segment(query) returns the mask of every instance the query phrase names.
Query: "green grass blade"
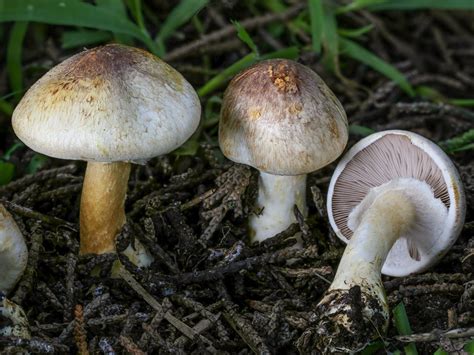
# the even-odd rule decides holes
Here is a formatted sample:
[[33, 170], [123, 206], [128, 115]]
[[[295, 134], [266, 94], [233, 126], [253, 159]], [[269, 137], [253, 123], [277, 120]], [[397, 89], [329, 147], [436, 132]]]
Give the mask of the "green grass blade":
[[199, 89], [197, 91], [198, 95], [201, 97], [205, 96], [209, 94], [229, 80], [233, 76], [242, 70], [253, 64], [256, 61], [257, 57], [254, 53], [250, 53], [228, 67], [215, 76]]
[[108, 8], [94, 5], [76, 0], [0, 0], [0, 22], [13, 21], [31, 21], [57, 25], [68, 25], [92, 28], [130, 35], [142, 41], [154, 52], [156, 52], [156, 46], [151, 39], [142, 32], [139, 27], [132, 22], [127, 18]]
[[316, 53], [321, 53], [322, 44], [323, 36], [323, 30], [324, 14], [322, 0], [308, 0], [308, 5], [310, 17], [311, 25], [312, 47]]
[[275, 58], [281, 58], [296, 59], [299, 52], [297, 47], [290, 47], [284, 49], [273, 52], [259, 57], [254, 53], [250, 53], [221, 72], [210, 80], [203, 86], [197, 91], [199, 96], [202, 97], [207, 95], [211, 93], [219, 87], [224, 84], [233, 76], [244, 69], [248, 67], [257, 61], [260, 60]]
[[[127, 3], [130, 10], [137, 24], [144, 34], [145, 33], [148, 37], [148, 32], [146, 28], [142, 9], [142, 4], [141, 0], [128, 0]], [[109, 1], [121, 2], [123, 1], [111, 0], [106, 0]]]
[[[400, 335], [408, 335], [412, 334], [412, 332], [403, 302], [401, 302], [393, 309], [394, 321], [395, 325]], [[415, 344], [411, 343], [404, 346], [404, 350], [406, 355], [418, 355], [418, 353]]]
[[46, 164], [49, 159], [50, 158], [46, 156], [41, 154], [35, 153], [28, 164], [26, 168], [26, 173], [31, 174], [35, 173], [39, 170]]
[[474, 107], [474, 99], [449, 99], [448, 102], [453, 105], [467, 107]]
[[3, 155], [0, 159], [9, 160], [14, 152], [21, 148], [25, 146], [22, 142], [17, 140], [14, 144], [11, 145]]
[[338, 30], [338, 34], [339, 34], [346, 37], [353, 38], [357, 38], [371, 31], [374, 27], [374, 25], [370, 24], [369, 25], [354, 29], [347, 29], [339, 27]]
[[14, 175], [15, 165], [9, 162], [6, 162], [0, 161], [0, 185], [4, 185], [9, 183], [13, 178]]
[[449, 153], [452, 153], [464, 150], [472, 149], [474, 144], [474, 129], [471, 129], [458, 136], [452, 138], [439, 143], [442, 148]]
[[383, 341], [380, 340], [372, 342], [365, 347], [360, 353], [357, 354], [361, 355], [372, 355], [384, 348], [384, 344]]
[[11, 116], [13, 112], [13, 105], [7, 101], [3, 99], [0, 99], [0, 111], [7, 115], [7, 116]]
[[465, 346], [463, 348], [466, 353], [470, 354], [474, 354], [474, 340], [472, 340], [465, 344]]
[[61, 45], [63, 49], [68, 49], [86, 46], [93, 45], [111, 40], [112, 36], [110, 32], [93, 30], [79, 30], [75, 31], [63, 31], [61, 38]]
[[338, 62], [339, 52], [339, 37], [337, 33], [337, 24], [333, 7], [331, 3], [326, 3], [321, 0], [309, 0], [310, 15], [311, 23], [311, 32], [313, 44], [313, 49], [319, 54], [322, 46], [324, 49], [324, 58], [325, 64], [329, 66], [334, 71], [339, 72], [339, 66]]
[[414, 96], [414, 90], [403, 74], [390, 64], [361, 46], [355, 42], [348, 39], [340, 38], [341, 49], [346, 54], [378, 71], [395, 82], [410, 96]]
[[[124, 1], [111, 0], [95, 0], [96, 5], [103, 8], [107, 11], [111, 11], [115, 13], [119, 16], [124, 18], [128, 18], [127, 12], [127, 8]], [[131, 36], [126, 34], [114, 32], [114, 40], [119, 43], [128, 44], [133, 44], [133, 40]], [[145, 34], [149, 37], [148, 33], [142, 30]], [[131, 11], [134, 16], [135, 14]]]
[[442, 349], [443, 348], [439, 348], [432, 354], [435, 355], [448, 355], [450, 354]]
[[258, 48], [247, 31], [246, 30], [238, 21], [232, 21], [232, 22], [235, 27], [237, 31], [237, 35], [252, 51], [254, 53], [258, 56], [259, 54]]
[[99, 7], [105, 8], [116, 13], [117, 15], [121, 16], [125, 16], [126, 14], [126, 8], [123, 2], [124, 1], [110, 0], [95, 0], [96, 5]]
[[263, 6], [269, 9], [273, 12], [280, 12], [284, 11], [287, 7], [285, 3], [283, 1], [279, 0], [263, 0], [261, 1], [263, 5]]
[[359, 125], [352, 124], [350, 125], [349, 126], [349, 133], [355, 135], [361, 136], [364, 137], [376, 132], [376, 131], [368, 127]]
[[340, 7], [336, 10], [336, 14], [340, 14], [355, 11], [360, 10], [372, 5], [382, 4], [388, 0], [356, 0], [346, 5]]
[[337, 24], [334, 10], [330, 4], [323, 6], [324, 11], [323, 24], [323, 46], [325, 50], [324, 57], [326, 63], [334, 72], [339, 73], [339, 37], [337, 31]]
[[393, 10], [414, 10], [427, 9], [450, 10], [474, 10], [474, 1], [470, 0], [388, 0], [378, 4], [372, 4], [366, 7], [370, 11]]
[[208, 4], [209, 0], [181, 0], [179, 4], [172, 10], [161, 27], [159, 32], [155, 39], [155, 41], [159, 44], [160, 48], [160, 54], [163, 55], [164, 53], [164, 41], [178, 28], [187, 22], [198, 12], [204, 7]]
[[19, 21], [14, 24], [11, 30], [7, 47], [7, 58], [6, 62], [7, 66], [7, 71], [9, 76], [10, 86], [11, 90], [16, 93], [14, 96], [16, 101], [21, 98], [23, 90], [23, 80], [22, 57], [23, 42], [25, 37], [28, 26], [28, 22]]

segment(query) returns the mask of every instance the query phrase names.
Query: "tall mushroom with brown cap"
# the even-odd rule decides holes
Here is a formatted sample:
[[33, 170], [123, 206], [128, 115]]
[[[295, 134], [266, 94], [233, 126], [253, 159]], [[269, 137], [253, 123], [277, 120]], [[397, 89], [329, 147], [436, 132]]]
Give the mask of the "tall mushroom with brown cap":
[[295, 221], [292, 208], [296, 204], [302, 213], [306, 215], [306, 175], [325, 166], [337, 158], [342, 152], [348, 140], [347, 119], [342, 106], [332, 92], [318, 75], [307, 67], [293, 61], [284, 59], [275, 59], [260, 62], [237, 75], [230, 83], [224, 94], [219, 129], [219, 144], [225, 156], [235, 162], [252, 166], [260, 171], [257, 207], [263, 210], [260, 215], [251, 217], [250, 222], [252, 241], [262, 241], [282, 231]]
[[341, 159], [330, 182], [327, 205], [330, 223], [339, 238], [348, 243], [331, 286], [316, 308], [317, 325], [304, 333], [299, 341], [300, 350], [306, 350], [355, 352], [363, 348], [368, 342], [377, 337], [387, 329], [389, 317], [388, 308], [380, 273], [392, 276], [404, 276], [425, 270], [439, 260], [455, 242], [462, 228], [465, 212], [465, 200], [462, 184], [453, 163], [439, 147], [430, 141], [414, 133], [393, 130], [376, 133], [360, 141]]
[[158, 58], [143, 50], [116, 44], [112, 44], [85, 51], [71, 57], [50, 70], [30, 88], [14, 111], [12, 122], [15, 132], [24, 143], [34, 150], [53, 157], [88, 161], [81, 198], [80, 225], [81, 238], [80, 247], [81, 254], [93, 253], [100, 254], [115, 251], [115, 237], [125, 222], [124, 203], [131, 162], [144, 162], [153, 157], [165, 154], [175, 149], [188, 139], [198, 126], [201, 111], [198, 96], [190, 84], [173, 68]]

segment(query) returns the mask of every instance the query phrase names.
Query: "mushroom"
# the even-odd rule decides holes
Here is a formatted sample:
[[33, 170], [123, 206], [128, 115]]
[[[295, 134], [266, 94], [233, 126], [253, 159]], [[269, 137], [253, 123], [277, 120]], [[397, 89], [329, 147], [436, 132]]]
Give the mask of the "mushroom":
[[22, 233], [12, 216], [1, 203], [0, 206], [0, 336], [16, 336], [26, 338], [30, 338], [29, 326], [27, 318], [22, 308], [18, 305], [8, 300], [6, 296], [14, 287], [22, 275], [26, 267], [28, 258], [28, 250]]
[[337, 158], [342, 152], [348, 140], [348, 129], [346, 116], [342, 106], [333, 93], [316, 73], [307, 67], [293, 61], [284, 59], [275, 59], [260, 62], [237, 75], [230, 83], [224, 94], [219, 129], [219, 143], [224, 155], [232, 161], [252, 166], [260, 171], [257, 207], [262, 214], [250, 216], [251, 241], [260, 242], [284, 230], [296, 220], [292, 211], [295, 204], [305, 216], [307, 212], [306, 201], [306, 175], [325, 166]]
[[388, 307], [380, 273], [392, 276], [403, 276], [424, 271], [442, 258], [456, 240], [462, 228], [465, 212], [465, 199], [461, 180], [452, 162], [442, 150], [428, 139], [411, 132], [392, 130], [370, 135], [352, 147], [339, 163], [331, 180], [328, 195], [327, 208], [331, 226], [340, 239], [348, 243], [332, 284], [316, 308], [315, 316], [316, 326], [307, 330], [298, 341], [300, 349], [316, 349], [322, 352], [329, 351], [356, 352], [387, 330], [389, 317]]
[[0, 205], [0, 288], [0, 292], [4, 292], [7, 293], [12, 290], [22, 275], [26, 267], [28, 258], [28, 252], [24, 237], [10, 213], [5, 208], [1, 203]]
[[188, 139], [198, 126], [201, 112], [198, 96], [190, 84], [173, 68], [158, 58], [143, 50], [117, 44], [111, 44], [80, 52], [56, 66], [43, 76], [30, 88], [14, 111], [12, 121], [15, 132], [24, 143], [34, 150], [46, 155], [63, 159], [84, 160], [88, 162], [83, 185], [80, 210], [80, 254], [99, 254], [115, 252], [115, 238], [125, 222], [124, 204], [131, 163], [144, 163], [149, 159], [172, 151]]
[[0, 291], [0, 336], [11, 336], [29, 339], [31, 338], [28, 319], [22, 307], [11, 301], [7, 299], [5, 294]]

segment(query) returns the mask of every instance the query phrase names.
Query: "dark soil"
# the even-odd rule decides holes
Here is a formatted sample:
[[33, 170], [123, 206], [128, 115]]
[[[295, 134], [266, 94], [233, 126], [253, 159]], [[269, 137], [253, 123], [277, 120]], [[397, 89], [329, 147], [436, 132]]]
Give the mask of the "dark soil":
[[[25, 147], [16, 150], [11, 160], [16, 166], [16, 180], [0, 189], [0, 200], [14, 216], [27, 240], [30, 253], [27, 271], [9, 298], [24, 308], [31, 326], [32, 340], [22, 343], [16, 338], [0, 338], [0, 349], [16, 352], [23, 348], [36, 352], [74, 353], [86, 346], [91, 353], [252, 353], [297, 353], [295, 342], [310, 323], [312, 312], [334, 274], [344, 246], [331, 232], [326, 219], [317, 208], [325, 194], [335, 164], [310, 175], [308, 182], [309, 217], [267, 242], [249, 246], [245, 220], [251, 211], [256, 190], [257, 176], [255, 170], [225, 161], [218, 149], [214, 126], [201, 137], [203, 142], [195, 156], [166, 156], [150, 160], [146, 166], [133, 166], [126, 205], [128, 221], [117, 241], [117, 250], [123, 250], [134, 237], [147, 245], [156, 260], [147, 270], [137, 270], [119, 254], [78, 257], [78, 225], [80, 190], [86, 163], [50, 160], [35, 174], [26, 176], [26, 169], [34, 153]], [[365, 46], [399, 68], [414, 86], [428, 86], [451, 98], [467, 98], [474, 90], [474, 39], [473, 14], [438, 12], [390, 13], [383, 16], [360, 12], [342, 18], [342, 27], [355, 27], [371, 22], [377, 27], [367, 35]], [[463, 178], [468, 206], [465, 226], [457, 242], [444, 259], [427, 273], [403, 278], [383, 278], [391, 309], [403, 300], [414, 334], [474, 326], [474, 171], [473, 150], [468, 150], [451, 155]], [[327, 72], [320, 57], [304, 51], [299, 60], [318, 72], [341, 100], [351, 123], [379, 130], [398, 128], [417, 132], [437, 142], [442, 142], [473, 127], [473, 111], [406, 95], [392, 82], [358, 62], [342, 59], [345, 80]], [[204, 44], [199, 50], [176, 57], [170, 62], [198, 87], [207, 80], [189, 66], [200, 67], [196, 54], [209, 56], [213, 69], [223, 69], [246, 53], [245, 46], [235, 42], [232, 34], [221, 40], [230, 45], [215, 49], [215, 43]], [[46, 62], [52, 64], [71, 54], [60, 51], [56, 39], [61, 29], [51, 28], [48, 32], [48, 46], [44, 49], [32, 40], [27, 41], [25, 49], [25, 68]], [[251, 17], [231, 0], [204, 11], [206, 34], [221, 28], [219, 18]], [[441, 347], [454, 354], [467, 339], [442, 339], [437, 335], [434, 341], [417, 343], [419, 353], [428, 354]], [[8, 117], [0, 116], [0, 152], [9, 148], [15, 140]], [[398, 333], [391, 324], [383, 353], [404, 347], [395, 337]], [[171, 49], [185, 46], [197, 38], [195, 31], [187, 26], [183, 32], [187, 41], [173, 43]], [[295, 242], [293, 234], [303, 231], [305, 249], [285, 249]], [[125, 268], [113, 278], [110, 273], [118, 256]], [[264, 33], [257, 25], [253, 30], [257, 43], [264, 47]], [[8, 92], [4, 72], [0, 71], [0, 97]], [[41, 72], [26, 76], [30, 86]], [[352, 133], [349, 147], [362, 137]], [[297, 40], [304, 44], [309, 40], [302, 36]]]

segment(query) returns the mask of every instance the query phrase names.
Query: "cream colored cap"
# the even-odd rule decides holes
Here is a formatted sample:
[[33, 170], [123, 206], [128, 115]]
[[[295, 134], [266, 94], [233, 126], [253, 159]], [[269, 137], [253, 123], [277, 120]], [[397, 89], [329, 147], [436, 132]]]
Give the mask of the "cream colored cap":
[[348, 127], [347, 120], [343, 107], [332, 92], [318, 75], [307, 67], [291, 60], [277, 59], [263, 61], [240, 73], [231, 81], [224, 95], [219, 130], [219, 144], [225, 156], [231, 160], [251, 166], [268, 173], [278, 175], [294, 175], [305, 174], [319, 169], [336, 159], [342, 152], [348, 141]]
[[35, 151], [57, 158], [103, 162], [145, 160], [174, 150], [187, 140], [198, 127], [201, 111], [199, 99], [194, 89], [176, 70], [155, 56], [143, 50], [118, 44], [112, 44], [88, 50], [73, 56], [53, 68], [35, 83], [27, 92], [14, 111], [12, 121], [14, 131], [23, 142]]

